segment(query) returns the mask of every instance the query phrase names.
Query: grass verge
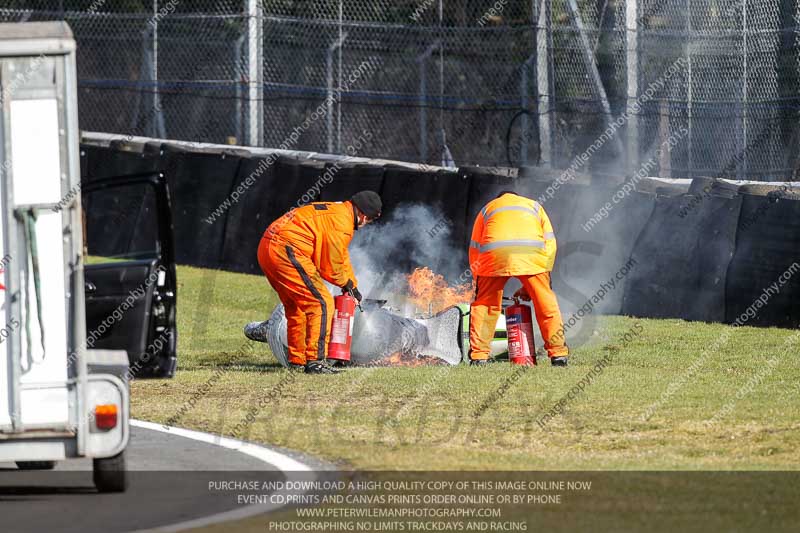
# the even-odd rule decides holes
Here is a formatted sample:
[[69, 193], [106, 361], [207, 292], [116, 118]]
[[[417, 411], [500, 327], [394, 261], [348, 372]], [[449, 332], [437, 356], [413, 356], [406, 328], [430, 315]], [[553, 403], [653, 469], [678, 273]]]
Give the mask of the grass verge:
[[335, 376], [288, 375], [276, 362], [266, 345], [246, 341], [241, 330], [246, 322], [265, 319], [277, 300], [263, 277], [179, 266], [179, 371], [173, 380], [140, 380], [132, 384], [132, 408], [134, 417], [297, 449], [349, 468], [419, 470], [796, 470], [800, 444], [800, 369], [792, 330], [743, 327], [731, 330], [725, 325], [600, 316], [591, 341], [574, 349], [570, 368], [557, 369], [544, 365], [525, 371], [500, 363], [485, 368], [451, 367], [352, 369]]

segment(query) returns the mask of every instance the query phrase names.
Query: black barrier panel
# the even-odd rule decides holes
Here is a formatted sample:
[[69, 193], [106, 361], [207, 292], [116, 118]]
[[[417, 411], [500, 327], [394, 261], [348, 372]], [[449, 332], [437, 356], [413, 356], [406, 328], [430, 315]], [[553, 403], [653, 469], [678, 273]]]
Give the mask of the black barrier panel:
[[274, 220], [291, 209], [319, 200], [321, 191], [326, 187], [326, 164], [317, 161], [301, 160], [285, 157], [279, 157], [275, 164], [276, 187], [272, 191], [266, 207], [272, 214]]
[[559, 299], [567, 301], [578, 308], [584, 307], [593, 313], [620, 314], [625, 285], [631, 270], [637, 267], [631, 260], [634, 242], [652, 214], [655, 202], [655, 195], [634, 192], [632, 188], [573, 185], [564, 185], [558, 194], [573, 199], [572, 204], [552, 210], [561, 220], [557, 233], [558, 247], [556, 270], [553, 275], [553, 286]]
[[714, 185], [716, 179], [709, 177], [697, 177], [693, 178], [689, 186], [688, 195], [704, 195], [709, 193]]
[[[555, 188], [554, 182], [498, 176], [477, 168], [462, 169], [458, 174], [445, 171], [425, 173], [403, 168], [360, 165], [342, 166], [290, 159], [247, 159], [239, 166], [240, 159], [229, 154], [189, 153], [166, 147], [159, 158], [153, 144], [148, 154], [84, 145], [81, 161], [82, 179], [95, 178], [160, 170], [167, 176], [172, 194], [178, 262], [259, 274], [255, 251], [267, 225], [293, 207], [309, 201], [345, 199], [361, 189], [379, 190], [384, 198], [386, 214], [403, 202], [438, 206], [452, 235], [448, 238], [452, 249], [440, 254], [466, 267], [467, 247], [475, 214], [502, 189], [512, 189], [541, 202], [553, 223], [560, 246], [553, 283], [560, 300], [568, 299], [570, 287], [585, 297], [625, 266], [628, 254], [634, 261], [622, 281], [625, 297], [620, 309], [626, 314], [734, 322], [739, 315], [746, 324], [800, 326], [800, 278], [790, 271], [800, 244], [800, 203], [773, 194], [771, 199], [748, 194], [745, 186], [734, 200], [717, 197], [715, 187], [707, 194], [653, 199], [652, 195], [632, 193], [617, 202], [612, 201], [619, 188], [565, 184]], [[619, 286], [592, 310], [611, 314], [620, 311]], [[605, 207], [610, 196], [613, 205], [590, 224], [590, 219]], [[261, 167], [266, 167], [247, 185], [243, 183]], [[736, 255], [728, 267], [736, 237]], [[768, 291], [783, 276], [783, 285]], [[729, 195], [736, 187], [724, 187]], [[416, 237], [425, 238], [425, 230]]]
[[257, 247], [266, 228], [278, 216], [273, 215], [280, 209], [270, 201], [275, 195], [271, 192], [278, 187], [275, 175], [275, 160], [268, 158], [243, 159], [235, 183], [237, 187], [241, 184], [247, 187], [247, 191], [229, 211], [223, 247], [222, 263], [225, 269], [259, 275], [261, 271], [257, 261]]
[[800, 325], [800, 236], [800, 201], [777, 198], [774, 194], [769, 196], [741, 194], [742, 206], [739, 222], [736, 251], [728, 271], [726, 295], [726, 321], [732, 323], [739, 319], [740, 324], [763, 326], [778, 326], [796, 328]]
[[470, 237], [475, 220], [480, 210], [490, 201], [496, 198], [500, 192], [508, 189], [521, 195], [538, 201], [540, 197], [551, 182], [535, 180], [531, 178], [515, 178], [508, 176], [493, 174], [481, 168], [467, 167], [460, 170], [471, 182], [469, 200], [467, 207], [467, 241]]
[[574, 207], [574, 194], [570, 191], [568, 186], [552, 181], [519, 180], [519, 188], [524, 196], [534, 199], [542, 205], [550, 220], [558, 239], [562, 239], [564, 235], [562, 231], [570, 221]]
[[321, 190], [320, 201], [341, 201], [348, 200], [356, 193], [363, 190], [371, 190], [380, 194], [383, 185], [384, 175], [384, 170], [383, 166], [365, 165], [349, 165], [336, 162], [327, 164], [325, 172], [323, 176], [325, 184]]
[[[637, 191], [645, 193], [656, 194], [663, 196], [679, 196], [687, 193], [691, 186], [678, 183], [670, 183], [662, 181], [658, 179], [648, 178], [640, 179], [636, 184]], [[697, 182], [700, 187], [704, 186], [704, 182]]]
[[680, 318], [721, 323], [725, 318], [725, 298], [726, 274], [735, 246], [736, 232], [741, 204], [741, 198], [731, 199], [709, 196], [691, 209], [686, 209], [693, 196], [684, 195], [677, 197], [657, 197], [652, 215], [636, 241], [632, 255], [635, 265], [628, 275], [622, 309], [622, 314], [658, 318]]
[[[477, 213], [484, 204], [497, 197], [502, 190], [511, 190], [523, 196], [539, 201], [548, 193], [548, 188], [553, 182], [549, 180], [537, 179], [528, 174], [524, 176], [515, 177], [493, 173], [481, 167], [464, 167], [459, 170], [469, 177], [477, 187], [473, 187], [468, 210], [470, 215]], [[555, 187], [551, 190], [555, 193]]]
[[538, 195], [533, 196], [541, 204], [551, 222], [557, 241], [558, 249], [555, 262], [551, 276], [551, 284], [559, 300], [562, 313], [566, 313], [571, 309], [582, 306], [588, 296], [587, 291], [588, 287], [576, 287], [573, 280], [570, 280], [569, 267], [577, 258], [586, 256], [593, 257], [600, 251], [599, 247], [585, 241], [582, 236], [578, 236], [579, 241], [573, 242], [570, 233], [576, 233], [571, 228], [578, 220], [575, 216], [577, 198], [575, 193], [581, 186], [556, 185], [556, 182], [536, 183]]
[[272, 219], [268, 219], [264, 209], [265, 199], [275, 186], [274, 165], [269, 158], [242, 159], [234, 187], [247, 187], [246, 191], [229, 211], [223, 245], [222, 264], [225, 269], [246, 273], [257, 274], [261, 273], [257, 260], [257, 248], [264, 230]]
[[319, 193], [325, 187], [334, 183], [325, 176], [325, 165], [319, 162], [303, 161], [282, 157], [269, 156], [264, 158], [243, 159], [233, 190], [243, 187], [243, 192], [236, 203], [231, 207], [225, 233], [222, 260], [222, 268], [241, 272], [257, 274], [261, 273], [257, 260], [257, 249], [262, 235], [269, 225], [289, 210], [319, 199]]
[[[80, 181], [88, 180], [89, 172], [88, 174], [89, 159], [89, 155], [90, 151], [86, 149], [81, 144], [80, 151], [80, 156], [79, 160], [80, 170]], [[95, 150], [90, 150], [93, 152]]]
[[[389, 216], [398, 206], [420, 204], [434, 209], [434, 219], [425, 221], [415, 238], [434, 240], [442, 240], [442, 252], [438, 264], [418, 265], [411, 256], [403, 258], [402, 254], [398, 254], [398, 270], [407, 272], [418, 266], [427, 266], [443, 275], [458, 274], [466, 269], [467, 259], [466, 244], [468, 237], [464, 207], [468, 200], [470, 180], [468, 176], [450, 171], [423, 172], [402, 167], [385, 166], [383, 185], [381, 192], [384, 214]], [[398, 252], [413, 246], [417, 243], [397, 243]]]
[[166, 163], [154, 155], [146, 155], [140, 152], [121, 151], [109, 148], [90, 145], [81, 145], [81, 151], [83, 155], [81, 162], [81, 181], [159, 171], [164, 171]]
[[[485, 205], [487, 203], [498, 195], [502, 190], [516, 190], [521, 181], [508, 176], [494, 175], [478, 169], [468, 168], [462, 168], [461, 173], [466, 176], [470, 184], [468, 202], [466, 209], [466, 244], [468, 244], [476, 216]], [[524, 180], [527, 182], [533, 180]]]
[[718, 179], [707, 177], [699, 177], [693, 179], [689, 188], [688, 194], [701, 198], [709, 195], [713, 195], [728, 198], [733, 198], [738, 194], [739, 185]]
[[[465, 238], [462, 246], [468, 250], [474, 224], [477, 216], [480, 211], [489, 201], [493, 199], [503, 190], [515, 190], [519, 181], [511, 177], [491, 174], [481, 169], [467, 167], [459, 170], [469, 182], [469, 189], [468, 202], [466, 207]], [[465, 269], [469, 266], [467, 258], [464, 264]]]
[[691, 300], [692, 305], [685, 316], [688, 320], [697, 320], [722, 322], [725, 318], [726, 289], [728, 270], [736, 248], [737, 228], [740, 215], [742, 200], [738, 195], [732, 197], [729, 190], [724, 195], [710, 197], [700, 208], [701, 232], [698, 247], [699, 293]]
[[554, 182], [548, 181], [535, 180], [526, 178], [518, 178], [517, 184], [521, 194], [525, 196], [538, 201], [543, 204], [547, 203], [548, 194], [551, 190], [555, 195], [555, 189], [547, 190]]
[[205, 154], [173, 153], [168, 156], [171, 160], [167, 176], [171, 191], [176, 251], [176, 263], [207, 267], [220, 267], [223, 240], [229, 209], [237, 203], [238, 197], [234, 197], [235, 182], [241, 158], [221, 155]]

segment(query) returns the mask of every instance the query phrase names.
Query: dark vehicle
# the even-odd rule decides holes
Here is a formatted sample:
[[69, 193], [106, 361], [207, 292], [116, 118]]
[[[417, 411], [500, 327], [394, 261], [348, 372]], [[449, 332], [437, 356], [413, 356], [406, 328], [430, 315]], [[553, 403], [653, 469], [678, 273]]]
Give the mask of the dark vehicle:
[[176, 301], [177, 294], [174, 245], [170, 198], [166, 180], [160, 173], [145, 174], [90, 180], [82, 186], [85, 244], [85, 289], [87, 346], [96, 349], [127, 350], [132, 375], [139, 377], [173, 377], [177, 363]]

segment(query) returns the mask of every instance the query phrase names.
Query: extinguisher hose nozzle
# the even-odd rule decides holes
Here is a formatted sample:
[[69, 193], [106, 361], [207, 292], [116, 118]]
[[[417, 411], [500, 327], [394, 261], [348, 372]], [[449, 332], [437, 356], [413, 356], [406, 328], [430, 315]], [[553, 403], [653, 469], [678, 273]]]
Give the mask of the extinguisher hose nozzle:
[[348, 289], [348, 294], [356, 300], [356, 305], [360, 312], [363, 313], [363, 308], [360, 301], [356, 298], [354, 293], [352, 289]]

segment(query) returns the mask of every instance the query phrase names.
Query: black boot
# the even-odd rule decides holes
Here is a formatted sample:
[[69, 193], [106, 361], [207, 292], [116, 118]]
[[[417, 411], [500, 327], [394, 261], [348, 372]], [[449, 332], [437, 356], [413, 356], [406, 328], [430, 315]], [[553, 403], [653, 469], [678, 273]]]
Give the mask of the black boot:
[[288, 369], [291, 371], [303, 371], [305, 370], [305, 366], [300, 364], [290, 363], [289, 362]]
[[566, 367], [568, 365], [566, 356], [562, 356], [558, 357], [552, 357], [551, 360], [551, 365], [554, 366]]
[[305, 374], [332, 374], [339, 373], [339, 370], [333, 368], [324, 361], [308, 361], [305, 366]]
[[488, 365], [488, 360], [484, 359], [474, 359], [470, 360], [470, 366], [479, 366], [483, 367]]

